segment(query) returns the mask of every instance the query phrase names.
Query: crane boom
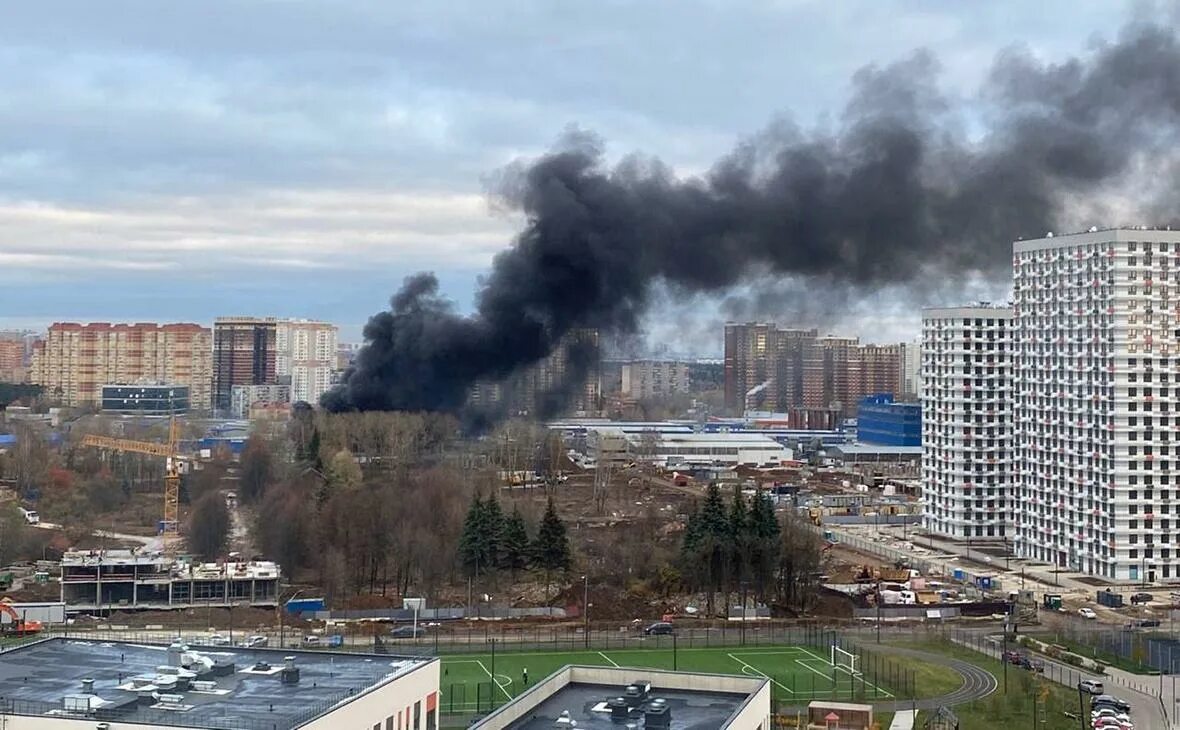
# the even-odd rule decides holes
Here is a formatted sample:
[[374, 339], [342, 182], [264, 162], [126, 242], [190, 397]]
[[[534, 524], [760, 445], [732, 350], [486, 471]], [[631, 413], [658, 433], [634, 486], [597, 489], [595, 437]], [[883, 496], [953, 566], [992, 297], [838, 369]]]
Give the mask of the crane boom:
[[175, 418], [170, 418], [168, 443], [147, 442], [88, 434], [83, 437], [82, 445], [127, 453], [137, 453], [165, 457], [166, 467], [164, 481], [164, 505], [162, 527], [163, 533], [175, 533], [178, 529], [179, 507], [180, 457], [178, 453], [179, 437], [179, 425]]

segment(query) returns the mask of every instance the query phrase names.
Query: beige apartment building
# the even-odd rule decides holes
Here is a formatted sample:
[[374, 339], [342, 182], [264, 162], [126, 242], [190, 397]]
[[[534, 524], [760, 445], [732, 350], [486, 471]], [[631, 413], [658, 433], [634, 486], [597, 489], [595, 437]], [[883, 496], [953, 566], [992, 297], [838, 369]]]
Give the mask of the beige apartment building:
[[332, 386], [332, 374], [337, 365], [338, 335], [338, 326], [326, 322], [302, 319], [288, 319], [277, 322], [276, 339], [276, 375], [281, 381], [289, 377], [291, 402], [303, 401], [312, 404], [318, 404], [320, 397]]
[[31, 368], [31, 382], [44, 386], [47, 396], [59, 398], [63, 404], [75, 406], [98, 405], [103, 385], [140, 383], [184, 385], [190, 388], [191, 408], [196, 411], [209, 411], [211, 406], [212, 352], [212, 331], [208, 328], [188, 323], [164, 324], [56, 323], [50, 327], [46, 338], [35, 346]]

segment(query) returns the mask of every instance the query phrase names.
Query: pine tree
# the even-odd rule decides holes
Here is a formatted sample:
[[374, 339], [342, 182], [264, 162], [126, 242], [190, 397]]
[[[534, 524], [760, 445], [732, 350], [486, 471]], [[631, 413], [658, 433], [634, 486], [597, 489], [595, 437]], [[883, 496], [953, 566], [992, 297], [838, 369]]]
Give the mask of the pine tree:
[[505, 524], [505, 517], [495, 492], [484, 502], [484, 517], [483, 521], [484, 539], [487, 552], [486, 556], [489, 572], [493, 569], [501, 567], [503, 560], [503, 535]]
[[749, 513], [747, 531], [749, 543], [749, 567], [760, 599], [765, 600], [766, 589], [771, 585], [782, 549], [781, 536], [781, 527], [775, 514], [773, 504], [769, 496], [765, 492], [759, 491], [754, 500]]
[[735, 486], [727, 526], [727, 565], [729, 573], [729, 588], [740, 587], [747, 575], [748, 557], [748, 547], [749, 543], [747, 529], [748, 519], [746, 505], [739, 486]]
[[556, 512], [552, 497], [548, 498], [546, 509], [538, 529], [537, 535], [533, 543], [532, 556], [534, 564], [548, 571], [566, 571], [572, 566], [572, 555], [565, 526]]
[[707, 489], [705, 498], [698, 516], [700, 533], [699, 555], [708, 589], [707, 614], [713, 615], [714, 595], [720, 588], [725, 573], [726, 547], [728, 539], [729, 523], [721, 493], [716, 483], [711, 483]]
[[513, 512], [505, 519], [502, 537], [502, 567], [510, 571], [514, 581], [518, 571], [527, 567], [530, 544], [525, 522], [518, 509], [514, 507]]
[[473, 498], [464, 522], [459, 545], [459, 558], [464, 574], [470, 577], [476, 577], [487, 571], [489, 567], [486, 562], [486, 531], [484, 526], [486, 510], [480, 496], [477, 492]]

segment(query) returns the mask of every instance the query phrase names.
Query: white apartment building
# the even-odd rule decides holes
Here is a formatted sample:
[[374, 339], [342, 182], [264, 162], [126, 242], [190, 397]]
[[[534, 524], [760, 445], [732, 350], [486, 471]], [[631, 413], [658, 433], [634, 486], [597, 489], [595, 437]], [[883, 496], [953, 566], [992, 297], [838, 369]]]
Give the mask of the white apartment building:
[[898, 400], [911, 399], [919, 395], [921, 391], [921, 341], [900, 343], [901, 355], [901, 362], [899, 382], [896, 394]]
[[314, 405], [332, 385], [332, 373], [337, 368], [338, 329], [335, 325], [325, 322], [302, 319], [287, 319], [278, 321], [276, 333], [276, 375], [281, 382], [289, 378], [291, 402], [304, 401]]
[[1011, 425], [1011, 381], [1010, 362], [1012, 309], [982, 303], [975, 306], [923, 310], [921, 371], [923, 418], [922, 428], [923, 444], [922, 466], [926, 529], [955, 538], [1007, 539], [1012, 533], [1011, 520], [1014, 455]]
[[1166, 580], [1180, 577], [1180, 475], [1172, 468], [1180, 456], [1180, 271], [1180, 232], [1134, 229], [1092, 231], [1014, 243], [1015, 377], [1017, 448], [1023, 467], [1018, 477], [1017, 554], [1113, 580]]

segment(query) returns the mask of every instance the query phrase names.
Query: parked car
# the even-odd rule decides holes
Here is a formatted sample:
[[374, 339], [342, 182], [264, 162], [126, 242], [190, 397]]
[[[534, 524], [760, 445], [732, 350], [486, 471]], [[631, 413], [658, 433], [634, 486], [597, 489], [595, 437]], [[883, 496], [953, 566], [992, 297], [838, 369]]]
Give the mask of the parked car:
[[1038, 659], [1034, 659], [1027, 656], [1021, 656], [1020, 666], [1027, 670], [1037, 673], [1044, 673], [1044, 662]]
[[229, 639], [222, 635], [214, 635], [208, 638], [208, 644], [214, 646], [229, 646], [231, 643]]
[[319, 647], [321, 643], [319, 636], [313, 635], [308, 635], [303, 637], [302, 643], [304, 647]]
[[1121, 713], [1112, 708], [1104, 707], [1092, 712], [1092, 720], [1096, 720], [1100, 718], [1108, 717], [1129, 722], [1130, 718], [1127, 713]]
[[1108, 706], [1113, 708], [1120, 712], [1129, 713], [1132, 705], [1124, 700], [1110, 695], [1103, 694], [1092, 698], [1091, 703], [1092, 710], [1102, 706]]
[[1128, 720], [1125, 721], [1110, 717], [1099, 718], [1093, 722], [1093, 727], [1097, 730], [1133, 730], [1133, 724]]
[[1078, 685], [1080, 689], [1092, 695], [1100, 695], [1104, 694], [1104, 686], [1101, 681], [1093, 680], [1083, 680]]
[[1091, 609], [1087, 607], [1083, 607], [1078, 609], [1078, 614], [1084, 618], [1092, 620], [1097, 619], [1097, 614]]
[[420, 626], [416, 627], [412, 625], [398, 626], [390, 631], [390, 637], [395, 639], [404, 638], [417, 638], [426, 635], [426, 629]]
[[1131, 603], [1139, 603], [1139, 604], [1151, 602], [1154, 598], [1152, 594], [1144, 592], [1140, 592], [1132, 595], [1130, 599]]
[[1004, 651], [1002, 655], [1002, 662], [1019, 665], [1023, 657], [1020, 652], [1008, 650], [1010, 651]]
[[268, 636], [255, 635], [247, 638], [241, 645], [245, 648], [264, 647], [268, 646], [269, 642]]
[[662, 621], [660, 622], [656, 622], [645, 628], [643, 632], [647, 635], [670, 635], [674, 633], [674, 627], [671, 623]]

